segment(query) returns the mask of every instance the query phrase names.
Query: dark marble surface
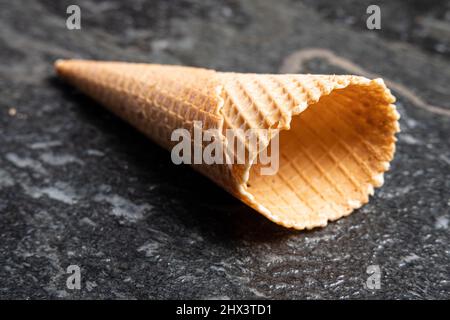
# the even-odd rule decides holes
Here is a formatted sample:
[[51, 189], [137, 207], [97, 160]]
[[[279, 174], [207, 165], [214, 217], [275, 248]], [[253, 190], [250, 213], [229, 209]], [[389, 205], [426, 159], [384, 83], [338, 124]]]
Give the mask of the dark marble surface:
[[[448, 51], [450, 31], [448, 2], [382, 2], [382, 30], [370, 31], [365, 28], [365, 2], [303, 1], [200, 1], [0, 1], [0, 298], [299, 298], [449, 298], [450, 286], [450, 140], [450, 67]], [[155, 62], [202, 66], [225, 70], [261, 72], [278, 72], [283, 65], [292, 72], [351, 73], [341, 59], [347, 59], [363, 71], [380, 75], [394, 85], [402, 120], [397, 153], [384, 185], [365, 207], [325, 228], [307, 232], [291, 231], [278, 227], [235, 199], [189, 168], [172, 165], [169, 153], [161, 149], [93, 102], [55, 78], [51, 63], [56, 59], [71, 57]], [[310, 57], [295, 71], [289, 54], [312, 47], [320, 48], [335, 58]], [[67, 5], [78, 3], [82, 11], [82, 30], [66, 30], [65, 23]], [[368, 265], [379, 265], [381, 270], [381, 290], [371, 290], [365, 287]], [[68, 290], [66, 268], [73, 263], [81, 267], [81, 290]]]

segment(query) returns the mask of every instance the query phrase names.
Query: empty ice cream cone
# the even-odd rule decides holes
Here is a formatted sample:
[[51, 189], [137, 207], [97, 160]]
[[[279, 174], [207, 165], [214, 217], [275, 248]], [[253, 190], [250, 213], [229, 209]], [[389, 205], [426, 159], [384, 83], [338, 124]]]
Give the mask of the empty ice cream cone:
[[[171, 150], [177, 142], [170, 140], [175, 129], [183, 128], [194, 133], [196, 122], [201, 124], [202, 133], [214, 128], [219, 134], [216, 141], [223, 146], [224, 153], [231, 152], [231, 158], [235, 157], [232, 142], [226, 134], [227, 130], [258, 129], [257, 138], [260, 148], [255, 149], [241, 135], [236, 136], [245, 144], [246, 156], [242, 163], [204, 163], [191, 164], [195, 169], [271, 220], [283, 226], [298, 229], [310, 229], [347, 215], [367, 202], [375, 187], [382, 186], [384, 172], [388, 169], [395, 150], [395, 133], [399, 131], [398, 114], [393, 104], [395, 100], [381, 79], [371, 80], [356, 76], [314, 75], [282, 75], [227, 73], [198, 68], [145, 64], [75, 60], [62, 60], [55, 64], [59, 75], [127, 121], [166, 149]], [[273, 174], [261, 174], [261, 165], [255, 161], [261, 151], [271, 147], [274, 138], [279, 139], [279, 169]]]

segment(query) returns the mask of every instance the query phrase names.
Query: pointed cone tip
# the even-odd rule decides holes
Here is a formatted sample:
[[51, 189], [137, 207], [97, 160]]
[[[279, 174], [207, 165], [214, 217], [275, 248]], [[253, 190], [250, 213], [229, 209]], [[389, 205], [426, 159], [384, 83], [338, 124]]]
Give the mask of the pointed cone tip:
[[62, 71], [68, 67], [77, 63], [84, 61], [88, 61], [88, 60], [70, 59], [56, 59], [54, 63], [54, 67], [55, 69], [58, 73]]
[[57, 59], [54, 63], [54, 68], [58, 74], [61, 72], [64, 67], [64, 66], [68, 60], [64, 59]]

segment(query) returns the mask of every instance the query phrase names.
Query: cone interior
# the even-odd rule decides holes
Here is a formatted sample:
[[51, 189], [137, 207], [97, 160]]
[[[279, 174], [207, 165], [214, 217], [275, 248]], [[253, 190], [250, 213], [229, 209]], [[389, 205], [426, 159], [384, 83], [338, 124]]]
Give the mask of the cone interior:
[[373, 194], [373, 187], [379, 187], [383, 182], [383, 172], [387, 170], [394, 151], [394, 134], [397, 129], [395, 125], [396, 121], [386, 121], [392, 108], [388, 100], [384, 100], [378, 91], [369, 90], [368, 86], [351, 85], [345, 88], [333, 90], [330, 94], [321, 96], [318, 102], [310, 105], [301, 113], [292, 117], [290, 129], [281, 131], [279, 138], [279, 171], [274, 175], [260, 175], [260, 165], [251, 166], [246, 191], [251, 195], [253, 206], [273, 220], [280, 221], [283, 225], [300, 229], [312, 226], [325, 226], [328, 220], [334, 220], [346, 215], [368, 201], [369, 194]]

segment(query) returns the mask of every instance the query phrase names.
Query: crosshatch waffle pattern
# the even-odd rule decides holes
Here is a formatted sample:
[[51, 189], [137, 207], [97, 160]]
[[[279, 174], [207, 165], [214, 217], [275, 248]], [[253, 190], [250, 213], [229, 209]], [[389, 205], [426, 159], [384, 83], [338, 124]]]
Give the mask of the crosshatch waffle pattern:
[[173, 130], [183, 127], [193, 132], [193, 121], [202, 121], [204, 130], [211, 128], [223, 131], [222, 143], [226, 146], [228, 142], [225, 136], [225, 129], [269, 129], [272, 134], [258, 136], [265, 147], [270, 144], [270, 137], [280, 131], [280, 168], [276, 175], [266, 176], [259, 174], [259, 164], [252, 165], [252, 159], [258, 154], [246, 143], [249, 157], [244, 165], [193, 165], [193, 167], [273, 221], [284, 226], [299, 229], [307, 229], [326, 225], [328, 221], [347, 215], [367, 202], [375, 187], [381, 187], [383, 174], [388, 168], [395, 149], [395, 134], [399, 129], [393, 97], [380, 79], [372, 80], [354, 76], [300, 75], [280, 75], [223, 73], [205, 69], [187, 67], [75, 60], [56, 62], [58, 74], [130, 123], [169, 151], [174, 144], [169, 138]]

